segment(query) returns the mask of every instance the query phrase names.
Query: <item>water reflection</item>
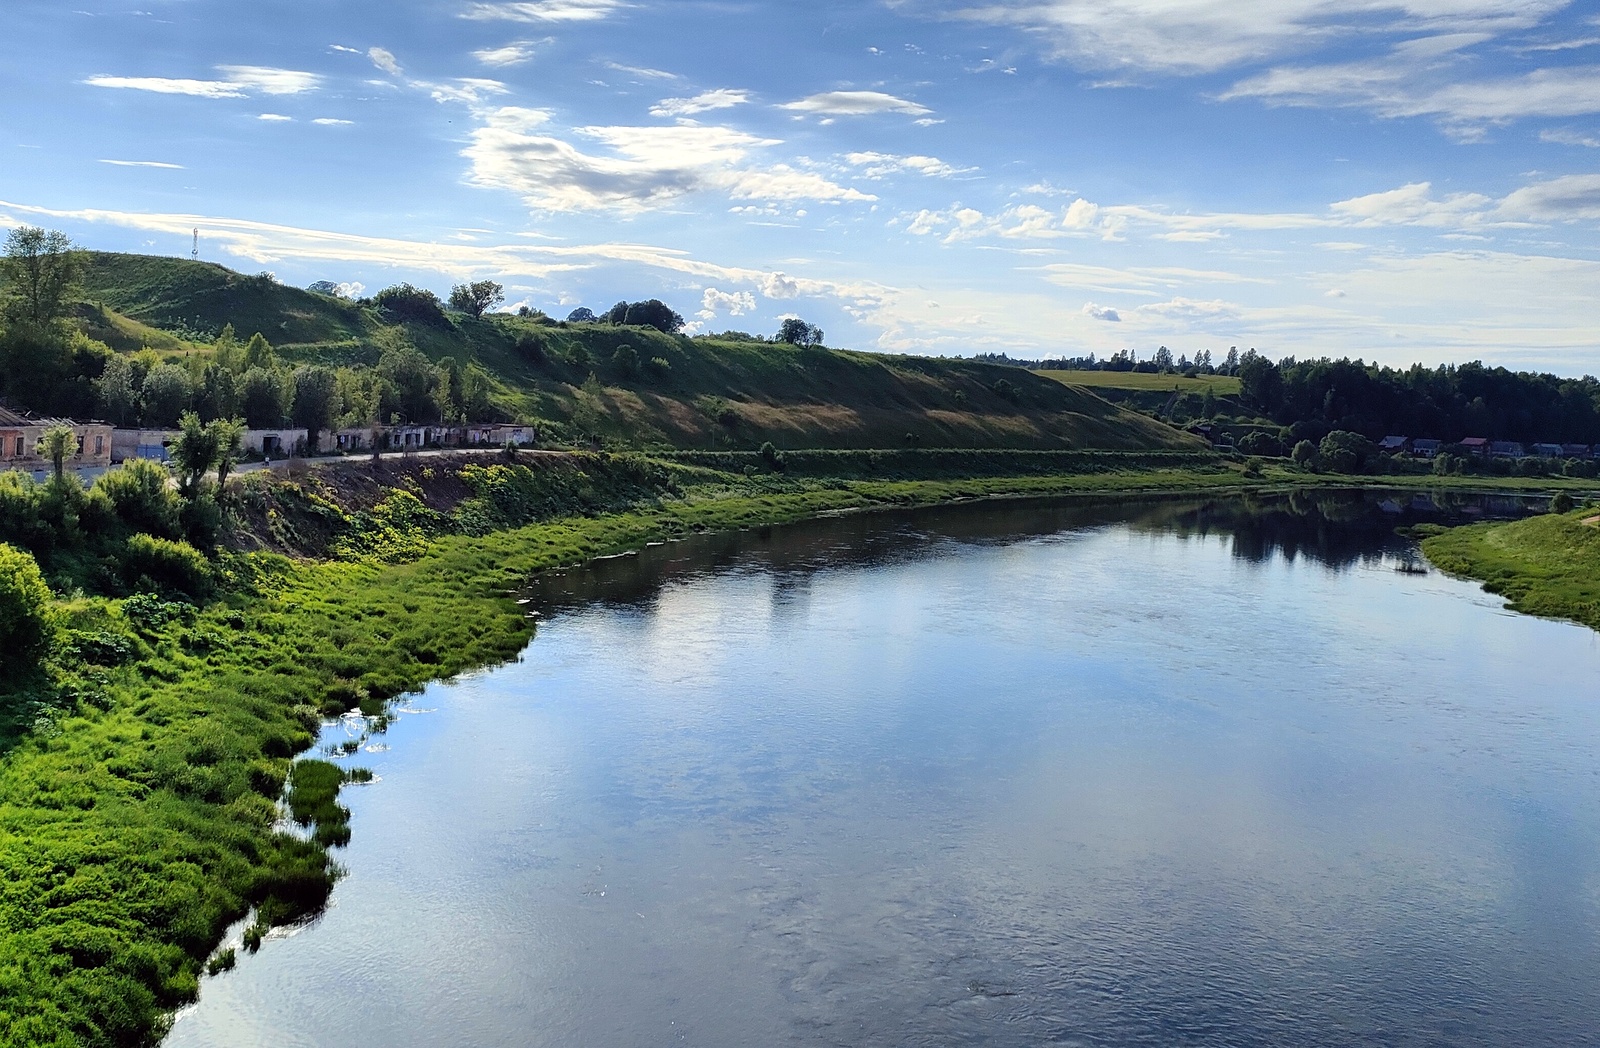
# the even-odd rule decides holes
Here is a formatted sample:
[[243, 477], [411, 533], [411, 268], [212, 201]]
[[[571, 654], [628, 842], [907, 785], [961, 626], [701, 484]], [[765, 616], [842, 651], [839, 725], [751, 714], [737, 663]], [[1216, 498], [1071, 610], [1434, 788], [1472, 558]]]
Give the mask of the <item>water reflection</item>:
[[204, 985], [200, 1007], [176, 1026], [169, 1048], [321, 1048], [926, 1045], [1285, 1046], [1600, 1044], [1600, 775], [1600, 710], [1591, 699], [1600, 653], [1588, 630], [1512, 615], [1465, 582], [1393, 572], [1410, 503], [1356, 497], [968, 508], [691, 540], [537, 582], [533, 598], [550, 616], [519, 664], [431, 690], [418, 705], [435, 713], [398, 719], [382, 753], [360, 755], [382, 782], [354, 795], [349, 870], [322, 922]]

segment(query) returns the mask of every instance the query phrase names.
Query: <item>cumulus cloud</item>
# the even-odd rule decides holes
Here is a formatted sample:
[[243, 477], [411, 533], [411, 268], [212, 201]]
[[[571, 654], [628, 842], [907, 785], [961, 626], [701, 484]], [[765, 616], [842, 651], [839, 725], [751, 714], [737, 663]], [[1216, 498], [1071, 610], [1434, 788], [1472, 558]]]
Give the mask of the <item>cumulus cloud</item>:
[[84, 82], [91, 86], [208, 98], [242, 98], [252, 94], [261, 94], [279, 96], [307, 93], [320, 87], [324, 80], [313, 73], [267, 67], [229, 65], [216, 67], [225, 79], [217, 80], [147, 77], [92, 76]]
[[930, 177], [946, 178], [969, 172], [975, 169], [959, 169], [934, 157], [917, 155], [901, 156], [870, 151], [850, 153], [844, 157], [851, 165], [863, 168], [862, 175], [867, 178], [880, 179], [894, 173], [912, 173]]
[[780, 108], [806, 114], [830, 116], [854, 116], [896, 113], [921, 116], [932, 111], [919, 104], [878, 91], [836, 91], [816, 94], [794, 102], [783, 104]]
[[681, 118], [705, 112], [730, 108], [749, 103], [751, 95], [747, 90], [719, 89], [705, 92], [691, 98], [665, 98], [650, 109], [651, 115], [664, 118]]
[[788, 300], [798, 298], [802, 292], [799, 283], [781, 272], [774, 272], [766, 275], [761, 282], [761, 291], [764, 297], [775, 300]]
[[579, 22], [601, 20], [618, 10], [630, 6], [620, 0], [527, 0], [527, 2], [478, 2], [468, 4], [459, 17], [471, 20], [490, 21], [498, 20], [537, 23]]
[[704, 320], [713, 320], [721, 313], [726, 313], [731, 316], [740, 316], [756, 311], [756, 302], [752, 292], [746, 291], [729, 293], [713, 288], [707, 288], [703, 294], [702, 307], [697, 315]]
[[590, 154], [564, 140], [538, 132], [549, 119], [548, 112], [507, 107], [487, 114], [463, 154], [472, 163], [471, 181], [477, 185], [514, 191], [533, 209], [552, 211], [610, 210], [635, 214], [697, 192], [716, 191], [738, 200], [794, 201], [803, 199], [835, 202], [872, 200], [876, 198], [784, 164], [763, 166], [753, 161], [754, 154], [781, 143], [724, 127], [688, 125], [669, 127], [580, 127], [574, 133], [610, 150], [609, 155]]
[[1119, 312], [1114, 308], [1102, 306], [1091, 302], [1086, 302], [1082, 308], [1082, 313], [1091, 318], [1100, 321], [1118, 323], [1122, 319]]

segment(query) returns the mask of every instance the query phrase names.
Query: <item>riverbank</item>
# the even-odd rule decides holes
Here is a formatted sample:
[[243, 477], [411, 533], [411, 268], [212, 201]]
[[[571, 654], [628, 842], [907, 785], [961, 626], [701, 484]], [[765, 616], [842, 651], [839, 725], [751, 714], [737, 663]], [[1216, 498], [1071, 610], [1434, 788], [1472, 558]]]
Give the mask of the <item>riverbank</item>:
[[739, 471], [636, 456], [577, 455], [531, 463], [424, 463], [384, 484], [322, 470], [293, 482], [250, 478], [238, 495], [243, 540], [217, 567], [219, 597], [202, 606], [141, 596], [121, 601], [62, 600], [62, 642], [55, 659], [72, 683], [73, 706], [43, 715], [0, 763], [0, 1042], [63, 1047], [157, 1043], [171, 1010], [195, 998], [203, 965], [229, 926], [255, 909], [259, 928], [301, 920], [324, 905], [339, 872], [323, 842], [338, 842], [340, 817], [335, 801], [315, 804], [309, 838], [280, 830], [278, 800], [323, 719], [357, 709], [378, 716], [393, 698], [435, 681], [513, 658], [530, 640], [534, 626], [513, 595], [530, 575], [693, 533], [780, 524], [822, 515], [977, 499], [1247, 492], [1298, 486], [1351, 486], [1352, 479], [1276, 472], [1253, 478], [1211, 456], [1161, 468], [1124, 457], [1086, 456], [1072, 473], [912, 479], [915, 456], [879, 480], [799, 476], [745, 462]]
[[1486, 591], [1505, 597], [1511, 610], [1544, 617], [1568, 619], [1600, 630], [1600, 529], [1590, 522], [1595, 510], [1588, 508], [1507, 523], [1482, 524], [1458, 528], [1426, 538], [1422, 544], [1426, 556], [1443, 571], [1482, 582]]

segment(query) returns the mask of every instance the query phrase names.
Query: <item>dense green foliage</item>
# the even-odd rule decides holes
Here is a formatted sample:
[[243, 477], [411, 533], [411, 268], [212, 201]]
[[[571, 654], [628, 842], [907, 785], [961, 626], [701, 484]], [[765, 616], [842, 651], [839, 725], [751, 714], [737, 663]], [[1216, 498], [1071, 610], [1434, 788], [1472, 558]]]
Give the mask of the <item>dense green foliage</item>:
[[1459, 528], [1424, 539], [1423, 550], [1445, 572], [1481, 580], [1486, 590], [1506, 597], [1512, 609], [1530, 614], [1571, 619], [1600, 630], [1600, 528], [1595, 525], [1597, 509], [1592, 508], [1540, 516], [1509, 523], [1491, 523]]
[[33, 670], [49, 643], [52, 594], [33, 558], [28, 554], [0, 542], [0, 681], [8, 681]]

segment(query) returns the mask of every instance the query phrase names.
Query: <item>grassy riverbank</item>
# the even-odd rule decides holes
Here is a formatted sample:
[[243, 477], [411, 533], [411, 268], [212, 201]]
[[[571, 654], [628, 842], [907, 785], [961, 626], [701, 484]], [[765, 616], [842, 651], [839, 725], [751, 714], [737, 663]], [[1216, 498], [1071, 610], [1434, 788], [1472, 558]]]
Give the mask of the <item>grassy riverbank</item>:
[[1208, 454], [1166, 459], [1072, 453], [1013, 461], [1026, 476], [1003, 476], [993, 453], [893, 452], [803, 456], [774, 465], [758, 456], [554, 456], [517, 462], [423, 460], [377, 467], [355, 462], [293, 478], [251, 476], [232, 497], [239, 525], [234, 551], [218, 556], [212, 598], [200, 605], [141, 594], [119, 600], [76, 595], [57, 600], [57, 642], [48, 666], [60, 701], [5, 741], [0, 788], [0, 1043], [58, 1047], [149, 1045], [160, 1038], [169, 1011], [195, 997], [204, 965], [227, 927], [255, 909], [255, 932], [316, 912], [339, 874], [328, 849], [349, 838], [337, 767], [314, 764], [295, 774], [287, 801], [304, 834], [282, 831], [279, 807], [296, 755], [308, 749], [322, 718], [356, 709], [379, 715], [390, 699], [436, 680], [513, 658], [534, 628], [512, 595], [530, 574], [688, 534], [783, 523], [825, 514], [983, 498], [1239, 491], [1301, 484], [1349, 486], [1352, 479], [1274, 472], [1254, 478]]
[[1506, 597], [1512, 610], [1546, 617], [1570, 619], [1600, 630], [1600, 527], [1588, 522], [1596, 517], [1594, 508], [1561, 514], [1551, 514], [1508, 523], [1491, 523], [1458, 528], [1424, 539], [1423, 550], [1431, 561], [1446, 572], [1482, 581], [1487, 591]]

